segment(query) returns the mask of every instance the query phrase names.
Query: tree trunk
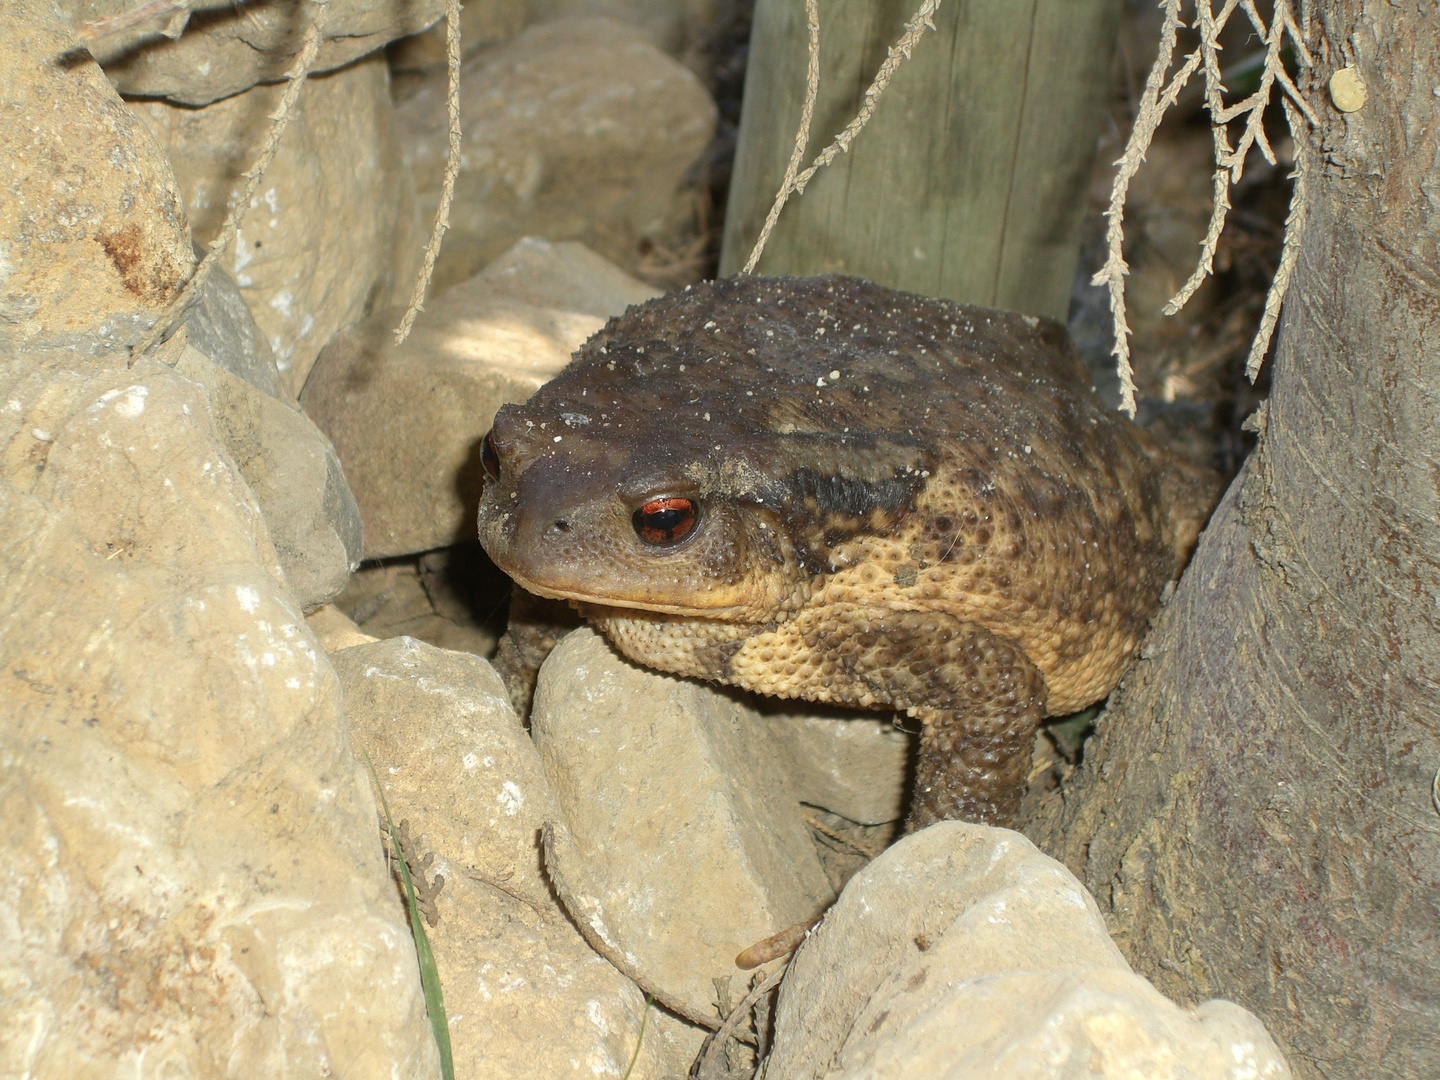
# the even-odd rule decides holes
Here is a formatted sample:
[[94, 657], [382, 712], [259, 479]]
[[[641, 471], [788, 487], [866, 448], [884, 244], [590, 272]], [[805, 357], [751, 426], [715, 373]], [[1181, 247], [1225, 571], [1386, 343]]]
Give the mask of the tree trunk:
[[[1163, 991], [1180, 998], [1231, 997], [1263, 1017], [1303, 1077], [1428, 1079], [1440, 1075], [1440, 810], [1431, 798], [1440, 756], [1440, 241], [1440, 7], [1420, 0], [1322, 0], [1313, 5], [1316, 72], [1308, 97], [1322, 120], [1308, 145], [1307, 226], [1279, 332], [1268, 417], [1257, 449], [1226, 496], [1140, 661], [1110, 705], [1078, 775], [1027, 822], [1028, 833], [1075, 870], [1095, 893], [1123, 950]], [[1355, 64], [1369, 92], [1363, 109], [1341, 115], [1324, 89], [1332, 71]]]
[[[928, 32], [896, 73], [867, 126], [852, 145], [785, 206], [757, 269], [761, 273], [810, 274], [836, 272], [860, 275], [890, 287], [1065, 319], [1078, 256], [1079, 235], [1123, 0], [944, 0]], [[805, 96], [808, 40], [804, 0], [757, 0], [740, 131], [720, 266], [723, 275], [744, 266], [782, 181]], [[856, 115], [870, 81], [920, 0], [826, 0], [820, 4], [821, 65], [819, 91], [805, 165]]]

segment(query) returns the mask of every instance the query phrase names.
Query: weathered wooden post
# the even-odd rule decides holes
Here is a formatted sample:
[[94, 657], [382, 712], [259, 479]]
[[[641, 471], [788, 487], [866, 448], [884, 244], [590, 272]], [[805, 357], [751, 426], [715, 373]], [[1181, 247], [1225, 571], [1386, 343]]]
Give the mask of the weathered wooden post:
[[[1078, 251], [1078, 233], [1123, 0], [946, 0], [910, 60], [900, 68], [869, 124], [851, 147], [786, 206], [756, 271], [765, 273], [847, 272], [920, 293], [1065, 318]], [[784, 174], [805, 94], [807, 38], [804, 0], [757, 0], [740, 135], [720, 267], [722, 275], [743, 267]], [[916, 7], [917, 0], [829, 0], [821, 4], [821, 76], [807, 162], [856, 114], [874, 72]]]

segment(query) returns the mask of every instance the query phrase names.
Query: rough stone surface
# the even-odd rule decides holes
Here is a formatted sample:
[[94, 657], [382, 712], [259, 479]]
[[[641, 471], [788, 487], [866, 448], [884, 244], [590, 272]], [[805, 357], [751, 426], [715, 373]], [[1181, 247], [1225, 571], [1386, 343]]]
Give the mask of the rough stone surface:
[[326, 604], [306, 614], [306, 623], [326, 653], [334, 653], [353, 646], [371, 643], [380, 639], [364, 632], [346, 615], [333, 604]]
[[[462, 73], [463, 155], [447, 237], [436, 268], [434, 286], [437, 293], [469, 277], [505, 251], [518, 238], [532, 233], [553, 240], [580, 240], [623, 266], [635, 266], [641, 241], [659, 236], [674, 213], [677, 189], [711, 138], [717, 114], [707, 92], [689, 71], [654, 47], [641, 30], [606, 19], [579, 19], [533, 27], [469, 62]], [[427, 221], [437, 207], [448, 140], [443, 73], [415, 92], [395, 110], [406, 160], [412, 165], [422, 214]]]
[[531, 717], [532, 733], [583, 868], [584, 881], [570, 883], [590, 901], [590, 911], [645, 987], [695, 1018], [716, 1022], [714, 978], [740, 977], [734, 957], [749, 945], [820, 913], [833, 896], [763, 721], [739, 701], [705, 685], [662, 676], [627, 663], [593, 630], [581, 627], [564, 638], [542, 667]]
[[[307, 83], [276, 155], [230, 249], [222, 257], [271, 346], [286, 389], [297, 396], [318, 352], [336, 331], [375, 310], [408, 298], [423, 242], [407, 176], [398, 156], [384, 57], [379, 55]], [[258, 153], [283, 87], [264, 86], [196, 110], [156, 101], [131, 103], [171, 157], [197, 241], [207, 243], [219, 233], [230, 200]]]
[[958, 1078], [1144, 1077], [1148, 1080], [1289, 1080], [1289, 1067], [1258, 1020], [1229, 1001], [1209, 1001], [1190, 1011], [1175, 1006], [1129, 968], [1107, 935], [1094, 901], [1073, 876], [1015, 832], [946, 821], [903, 839], [860, 872], [797, 954], [780, 995], [768, 1080], [911, 1077]]
[[[262, 0], [238, 6], [227, 0], [190, 0], [192, 14], [183, 35], [172, 41], [161, 35], [167, 14], [127, 32], [105, 38], [89, 46], [116, 87], [124, 94], [163, 98], [189, 105], [203, 105], [245, 91], [258, 83], [282, 80], [301, 48], [307, 19], [313, 15], [314, 6], [304, 0]], [[382, 48], [390, 41], [422, 30], [443, 16], [444, 0], [331, 0], [314, 72], [328, 72]], [[77, 23], [115, 16], [137, 6], [129, 0], [61, 0], [61, 5]]]
[[[472, 0], [461, 7], [461, 38], [462, 56], [467, 59], [483, 49], [518, 33], [526, 24], [527, 0]], [[420, 33], [393, 43], [386, 52], [392, 72], [399, 73], [435, 71], [447, 64], [447, 28], [443, 19], [439, 23]]]
[[219, 434], [260, 506], [286, 580], [303, 610], [312, 610], [338, 595], [361, 560], [361, 525], [358, 510], [332, 446], [316, 426], [294, 404], [288, 404], [221, 368], [193, 347], [185, 347], [175, 370], [206, 387]]
[[364, 524], [366, 559], [406, 554], [473, 539], [482, 476], [477, 449], [497, 408], [504, 402], [522, 401], [567, 363], [571, 352], [615, 314], [655, 293], [579, 244], [525, 240], [474, 278], [429, 304], [403, 346], [396, 347], [391, 333], [399, 313], [386, 311], [339, 335], [321, 355], [300, 399], [305, 409], [335, 445], [357, 499]]
[[768, 711], [764, 714], [771, 723], [771, 738], [783, 754], [795, 798], [858, 823], [870, 825], [896, 821], [904, 816], [916, 736], [898, 728], [889, 717], [821, 715]]
[[271, 346], [256, 322], [242, 292], [227, 272], [216, 264], [210, 270], [197, 303], [187, 314], [185, 321], [189, 343], [217, 365], [273, 397], [294, 399], [283, 388]]
[[606, 17], [641, 29], [657, 47], [673, 55], [679, 55], [701, 44], [706, 31], [715, 18], [720, 4], [715, 0], [586, 0], [529, 0], [529, 17], [532, 22], [546, 22], [583, 17]]
[[[369, 752], [384, 783], [393, 820], [408, 822], [408, 834], [420, 841], [416, 856], [436, 856], [427, 873], [445, 878], [436, 902], [439, 921], [430, 932], [446, 998], [457, 1076], [480, 1078], [620, 1076], [633, 1053], [646, 1003], [636, 986], [590, 950], [555, 903], [540, 865], [537, 834], [558, 813], [535, 748], [511, 708], [499, 676], [479, 657], [438, 649], [406, 637], [341, 650], [334, 657], [354, 741]], [[632, 1077], [682, 1076], [688, 1067], [683, 1038], [656, 1038], [653, 1015]]]
[[10, 353], [0, 368], [0, 627], [0, 802], [6, 854], [0, 862], [0, 1066], [8, 1075], [62, 1079], [149, 1075], [188, 1078], [326, 1075], [375, 1078], [438, 1076], [437, 1058], [425, 1016], [412, 942], [376, 840], [374, 800], [349, 751], [335, 678], [286, 588], [259, 509], [212, 426], [205, 391], [154, 359], [127, 370], [125, 353], [86, 357], [69, 354]]
[[74, 45], [73, 33], [52, 7], [10, 0], [0, 8], [0, 341], [113, 349], [138, 343], [194, 266], [190, 238], [174, 175], [158, 147], [107, 83], [97, 64], [83, 57], [59, 64], [55, 59]]

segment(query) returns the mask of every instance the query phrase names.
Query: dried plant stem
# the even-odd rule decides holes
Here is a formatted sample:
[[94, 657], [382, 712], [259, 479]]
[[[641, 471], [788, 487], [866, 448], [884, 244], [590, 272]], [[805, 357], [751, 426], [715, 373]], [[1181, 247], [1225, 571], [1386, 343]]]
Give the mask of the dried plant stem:
[[800, 123], [797, 130], [793, 150], [780, 188], [763, 224], [762, 229], [742, 272], [746, 274], [753, 273], [781, 211], [795, 187], [796, 180], [808, 143], [819, 84], [819, 25], [818, 0], [806, 0], [808, 39], [807, 83]]
[[727, 1016], [718, 1030], [708, 1037], [697, 1060], [693, 1075], [704, 1078], [708, 1075], [710, 1062], [717, 1053], [722, 1052], [726, 1042], [736, 1034], [736, 1030], [763, 996], [776, 988], [787, 973], [790, 961], [786, 960], [766, 975]]
[[[1161, 121], [1192, 74], [1203, 66], [1207, 107], [1211, 117], [1215, 164], [1212, 212], [1195, 270], [1163, 309], [1168, 316], [1178, 312], [1213, 271], [1214, 256], [1231, 206], [1229, 189], [1242, 178], [1245, 159], [1253, 146], [1273, 165], [1277, 160], [1264, 132], [1263, 119], [1277, 84], [1297, 151], [1296, 183], [1292, 195], [1281, 264], [1267, 297], [1264, 317], [1253, 342], [1247, 372], [1252, 380], [1266, 351], [1293, 268], [1303, 216], [1303, 168], [1299, 163], [1300, 115], [1313, 125], [1318, 122], [1312, 109], [1284, 69], [1282, 53], [1286, 40], [1291, 41], [1301, 65], [1307, 67], [1313, 62], [1287, 0], [1276, 0], [1268, 27], [1252, 0], [1224, 0], [1217, 13], [1211, 0], [1194, 0], [1201, 46], [1187, 57], [1163, 92], [1162, 88], [1173, 59], [1183, 0], [1161, 0], [1164, 16], [1159, 47], [1112, 188], [1107, 214], [1107, 260], [1091, 283], [1108, 287], [1115, 335], [1114, 351], [1121, 388], [1121, 410], [1134, 417], [1136, 390], [1130, 361], [1124, 283], [1128, 268], [1123, 256], [1123, 218], [1127, 192]], [[1226, 106], [1219, 62], [1219, 35], [1237, 8], [1243, 12], [1267, 47], [1259, 86], [1252, 94], [1232, 105]], [[1237, 143], [1231, 147], [1229, 124], [1243, 116], [1245, 123]]]
[[1281, 306], [1295, 268], [1305, 223], [1306, 171], [1305, 148], [1302, 140], [1303, 126], [1296, 107], [1287, 100], [1283, 103], [1295, 150], [1294, 186], [1286, 221], [1281, 259], [1267, 295], [1260, 325], [1252, 342], [1246, 366], [1246, 376], [1253, 383], [1263, 362], [1276, 326]]
[[[891, 46], [874, 79], [865, 92], [863, 103], [856, 116], [815, 159], [805, 171], [794, 177], [789, 168], [760, 235], [742, 272], [749, 274], [758, 263], [776, 219], [791, 194], [801, 194], [817, 171], [827, 165], [841, 152], [848, 151], [849, 146], [871, 118], [880, 98], [902, 62], [910, 57], [915, 46], [926, 31], [934, 29], [933, 17], [942, 0], [922, 0], [920, 7], [905, 27], [898, 41]], [[811, 77], [807, 84], [806, 110], [802, 110], [802, 121], [796, 142], [797, 150], [792, 156], [792, 166], [802, 157], [808, 137], [815, 95], [818, 91], [818, 13], [813, 0], [807, 0], [807, 14], [811, 27], [811, 59], [809, 69]]]
[[301, 91], [316, 60], [325, 24], [329, 14], [329, 0], [310, 0], [314, 5], [313, 14], [305, 29], [302, 48], [286, 77], [287, 81], [264, 144], [254, 163], [243, 175], [245, 184], [232, 201], [222, 228], [189, 280], [139, 345], [132, 350], [130, 365], [170, 334], [178, 320], [203, 287], [212, 267], [235, 238], [263, 177], [273, 161]]
[[[1157, 56], [1147, 79], [1125, 151], [1119, 161], [1107, 211], [1107, 261], [1092, 279], [1092, 285], [1108, 287], [1114, 328], [1115, 341], [1112, 352], [1116, 359], [1121, 391], [1121, 410], [1133, 417], [1136, 408], [1133, 372], [1129, 356], [1129, 329], [1125, 311], [1124, 280], [1129, 268], [1122, 255], [1124, 207], [1130, 183], [1142, 163], [1161, 118], [1175, 98], [1161, 91], [1173, 57], [1178, 33], [1181, 0], [1163, 0], [1164, 17]], [[1187, 79], [1201, 60], [1198, 53], [1190, 56], [1172, 83], [1175, 97], [1183, 86], [1180, 75]]]
[[405, 312], [395, 332], [396, 345], [402, 344], [408, 336], [425, 298], [444, 236], [449, 226], [449, 215], [461, 158], [461, 134], [459, 88], [461, 61], [460, 18], [461, 0], [447, 0], [446, 28], [448, 80], [447, 95], [448, 127], [448, 153], [442, 183], [440, 200], [430, 238], [425, 250], [423, 263]]

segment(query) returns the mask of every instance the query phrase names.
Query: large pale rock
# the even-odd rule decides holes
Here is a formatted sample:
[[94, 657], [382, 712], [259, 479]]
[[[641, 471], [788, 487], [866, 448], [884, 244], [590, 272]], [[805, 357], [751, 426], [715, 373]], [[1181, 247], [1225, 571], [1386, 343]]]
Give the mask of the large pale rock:
[[[519, 32], [526, 24], [527, 0], [471, 0], [461, 7], [461, 40], [462, 56], [467, 59], [483, 49]], [[447, 65], [447, 26], [443, 20], [427, 30], [396, 42], [388, 49], [387, 56], [392, 72], [401, 73], [434, 71]]]
[[111, 89], [96, 63], [82, 56], [59, 60], [75, 43], [68, 24], [46, 3], [9, 0], [0, 7], [0, 342], [79, 346], [104, 350], [133, 345], [144, 336], [194, 266], [190, 238], [174, 174], [148, 133]]
[[529, 0], [529, 17], [532, 22], [547, 22], [580, 17], [606, 17], [640, 28], [657, 47], [673, 55], [678, 55], [701, 44], [708, 29], [715, 20], [719, 6], [718, 0]]
[[219, 434], [260, 506], [286, 580], [303, 611], [314, 610], [339, 594], [361, 562], [361, 524], [358, 511], [333, 447], [315, 425], [296, 406], [264, 392], [211, 361], [194, 347], [186, 346], [175, 370], [206, 387]]
[[[306, 25], [317, 8], [307, 0], [254, 0], [239, 6], [229, 0], [190, 0], [191, 16], [183, 34], [173, 41], [162, 34], [169, 12], [125, 32], [106, 36], [88, 46], [122, 94], [162, 98], [189, 105], [203, 105], [241, 92], [259, 83], [283, 79], [301, 48]], [[444, 14], [444, 0], [331, 0], [314, 72], [328, 72], [383, 48], [388, 42], [424, 30]], [[132, 0], [59, 0], [76, 24], [112, 17], [138, 7]]]
[[[424, 240], [392, 125], [387, 70], [380, 55], [307, 83], [274, 159], [232, 245], [222, 257], [271, 346], [286, 390], [297, 396], [319, 352], [336, 331], [371, 312], [407, 298]], [[259, 152], [283, 87], [263, 86], [199, 109], [152, 101], [130, 103], [171, 157], [197, 241], [207, 243], [219, 233], [230, 201]]]
[[575, 862], [568, 883], [586, 909], [582, 916], [657, 997], [699, 1021], [716, 1022], [714, 978], [740, 977], [734, 957], [753, 943], [817, 915], [834, 898], [769, 736], [768, 725], [734, 698], [705, 685], [664, 676], [628, 664], [594, 631], [583, 627], [565, 636], [542, 667], [531, 714], [532, 732], [570, 834]]
[[[438, 923], [430, 932], [447, 1004], [457, 1076], [475, 1078], [620, 1076], [635, 1048], [646, 1003], [638, 988], [587, 946], [554, 902], [540, 864], [537, 837], [542, 824], [558, 813], [535, 749], [509, 705], [503, 684], [488, 663], [475, 656], [438, 649], [406, 637], [347, 648], [334, 656], [353, 739], [371, 755], [385, 788], [394, 821], [407, 820], [409, 832], [435, 860], [429, 870], [445, 879], [436, 902]], [[683, 1075], [690, 1063], [672, 1023], [668, 1039], [657, 1036], [653, 1014], [632, 1077], [657, 1079], [668, 1074]]]
[[524, 240], [479, 275], [428, 305], [404, 345], [395, 346], [392, 331], [399, 314], [387, 311], [339, 335], [321, 355], [301, 397], [303, 407], [334, 443], [358, 502], [364, 527], [366, 559], [411, 553], [475, 539], [475, 518], [482, 477], [477, 448], [500, 404], [522, 401], [567, 364], [570, 354], [613, 315], [656, 294], [579, 244]]
[[771, 737], [780, 752], [790, 777], [791, 791], [797, 800], [827, 810], [855, 822], [870, 825], [896, 821], [904, 816], [916, 737], [896, 727], [888, 716], [798, 714], [766, 710], [771, 727]]
[[1094, 901], [1073, 876], [1015, 832], [948, 821], [904, 838], [861, 871], [796, 955], [780, 994], [768, 1080], [863, 1078], [1098, 1078], [1162, 1080], [1286, 1080], [1292, 1074], [1258, 1019], [1230, 1002], [1210, 1001], [1188, 1011], [1172, 1004], [1129, 968], [1107, 934]]
[[259, 509], [213, 427], [204, 390], [154, 359], [68, 354], [7, 353], [0, 365], [0, 646], [0, 813], [5, 823], [0, 881], [0, 1060], [7, 1075], [64, 1080], [146, 1075], [186, 1078], [334, 1075], [380, 1079], [438, 1076], [437, 1056], [425, 1017], [413, 944], [376, 840], [374, 800], [349, 751], [335, 678], [285, 585]]
[[[689, 71], [654, 47], [640, 30], [607, 19], [579, 19], [533, 27], [467, 63], [462, 74], [461, 103], [464, 142], [449, 230], [435, 270], [434, 289], [439, 292], [473, 275], [525, 234], [556, 240], [579, 240], [624, 266], [636, 265], [641, 240], [658, 238], [674, 212], [677, 189], [712, 137], [717, 112], [707, 92]], [[396, 113], [406, 159], [413, 169], [422, 214], [428, 220], [438, 203], [448, 140], [443, 73], [401, 104]]]

